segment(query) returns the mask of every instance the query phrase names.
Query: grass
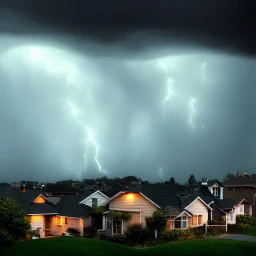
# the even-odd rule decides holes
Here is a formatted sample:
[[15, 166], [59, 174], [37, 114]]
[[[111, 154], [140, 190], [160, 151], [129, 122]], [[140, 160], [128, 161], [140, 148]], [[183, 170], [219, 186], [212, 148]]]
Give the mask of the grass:
[[251, 227], [247, 229], [243, 232], [243, 234], [252, 236], [256, 236], [256, 227]]
[[57, 256], [85, 255], [96, 256], [104, 255], [119, 256], [123, 256], [130, 255], [134, 256], [141, 255], [139, 256], [168, 255], [200, 255], [204, 254], [208, 256], [211, 255], [243, 255], [246, 251], [246, 255], [255, 255], [256, 244], [247, 242], [226, 240], [211, 239], [199, 240], [190, 240], [183, 242], [166, 244], [144, 249], [140, 249], [128, 247], [104, 241], [99, 240], [70, 237], [62, 237], [58, 238], [33, 240], [29, 240], [15, 243], [14, 245], [8, 248], [4, 248], [0, 249], [0, 255], [10, 256], [17, 255], [21, 256], [25, 255], [42, 256], [48, 256], [52, 255]]

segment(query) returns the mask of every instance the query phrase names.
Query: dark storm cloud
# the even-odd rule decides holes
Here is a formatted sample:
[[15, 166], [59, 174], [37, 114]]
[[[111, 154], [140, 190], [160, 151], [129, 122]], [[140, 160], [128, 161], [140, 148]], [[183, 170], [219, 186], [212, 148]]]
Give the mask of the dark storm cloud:
[[[192, 1], [182, 0], [173, 1], [163, 0], [159, 1], [147, 0], [138, 0], [122, 1], [112, 0], [108, 1], [100, 0], [97, 1], [93, 0], [86, 1], [80, 0], [73, 1], [63, 0], [57, 0], [53, 1], [49, 0], [25, 0], [21, 1], [17, 0], [1, 0], [2, 5], [2, 9], [10, 9], [26, 16], [33, 21], [59, 31], [84, 36], [90, 35], [100, 43], [113, 43], [118, 42], [123, 44], [126, 49], [141, 51], [147, 45], [154, 45], [163, 46], [162, 37], [166, 43], [189, 46], [193, 45], [197, 45], [205, 47], [211, 47], [228, 51], [236, 51], [248, 54], [255, 54], [255, 33], [256, 25], [254, 19], [254, 15], [256, 8], [256, 4], [254, 0], [247, 0], [241, 1], [237, 0], [219, 1], [209, 0], [211, 1], [197, 0]], [[133, 38], [132, 42], [126, 38], [127, 33], [131, 33], [143, 30], [150, 30], [148, 33], [152, 34], [155, 40], [137, 40]], [[25, 33], [30, 32], [26, 25], [16, 30], [16, 32]], [[36, 27], [32, 32], [37, 32]], [[13, 21], [9, 18], [8, 23]]]
[[247, 56], [254, 52], [251, 16], [252, 8], [250, 1], [232, 1], [232, 5], [226, 1], [207, 1], [210, 5], [198, 1], [184, 9], [181, 1], [162, 5], [147, 1], [147, 3], [114, 5], [110, 0], [99, 3], [87, 1], [84, 7], [79, 0], [73, 5], [65, 1], [10, 1], [0, 2], [5, 8], [0, 11], [0, 118], [0, 178], [8, 180], [33, 179], [51, 180], [69, 178], [80, 178], [86, 175], [105, 175], [105, 170], [112, 176], [136, 175], [148, 179], [168, 178], [173, 176], [182, 183], [192, 172], [198, 177], [218, 178], [239, 167], [254, 169], [255, 131], [255, 60]]

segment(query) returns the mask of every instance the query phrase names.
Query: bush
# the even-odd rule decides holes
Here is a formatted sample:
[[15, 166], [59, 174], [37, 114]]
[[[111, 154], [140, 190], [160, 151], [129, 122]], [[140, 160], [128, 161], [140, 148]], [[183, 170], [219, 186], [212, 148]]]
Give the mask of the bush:
[[236, 223], [239, 224], [247, 224], [251, 226], [256, 226], [256, 217], [251, 216], [237, 215], [236, 218]]
[[97, 229], [94, 227], [87, 227], [83, 229], [83, 237], [86, 238], [96, 238], [98, 235]]
[[119, 234], [115, 234], [115, 235], [108, 237], [104, 237], [103, 239], [108, 241], [111, 242], [117, 243], [120, 244], [125, 244], [127, 243], [126, 238], [124, 235]]
[[14, 241], [13, 237], [8, 233], [8, 231], [3, 228], [0, 228], [0, 247], [5, 246], [10, 246]]
[[139, 244], [144, 243], [149, 240], [153, 240], [154, 238], [154, 234], [147, 228], [143, 227], [143, 225], [141, 224], [134, 224], [128, 226], [126, 231], [125, 234], [126, 239], [129, 244]]
[[205, 225], [201, 226], [192, 228], [190, 228], [191, 234], [196, 238], [203, 238], [205, 235]]
[[35, 236], [40, 238], [40, 232], [37, 230], [30, 230], [26, 233], [32, 237], [33, 236]]
[[164, 213], [162, 211], [158, 210], [154, 212], [152, 216], [150, 216], [146, 217], [147, 227], [152, 231], [157, 230], [159, 234], [160, 233], [166, 229], [167, 221], [167, 220]]
[[67, 232], [71, 234], [71, 235], [78, 236], [80, 235], [80, 231], [74, 228], [69, 228], [68, 227]]
[[228, 224], [228, 233], [240, 233], [244, 231], [246, 229], [250, 227], [250, 225], [246, 224], [237, 223], [235, 224]]
[[207, 234], [216, 235], [218, 235], [226, 233], [226, 227], [224, 226], [209, 226], [211, 227], [207, 227]]

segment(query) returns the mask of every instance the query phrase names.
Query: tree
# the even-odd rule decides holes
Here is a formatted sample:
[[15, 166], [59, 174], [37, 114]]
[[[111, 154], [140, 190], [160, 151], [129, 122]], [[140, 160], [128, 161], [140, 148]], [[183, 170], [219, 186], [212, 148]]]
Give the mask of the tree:
[[224, 181], [230, 180], [236, 177], [234, 176], [236, 175], [229, 173], [225, 176], [224, 180], [226, 180]]
[[0, 230], [2, 235], [0, 237], [0, 244], [4, 244], [3, 243], [7, 236], [12, 238], [12, 239], [16, 240], [26, 235], [30, 228], [30, 224], [28, 219], [25, 217], [26, 215], [24, 211], [16, 204], [14, 200], [11, 199], [6, 197], [7, 198], [4, 198], [0, 199]]
[[147, 227], [152, 230], [156, 230], [160, 233], [165, 230], [167, 224], [167, 220], [164, 213], [162, 211], [158, 210], [154, 212], [152, 216], [150, 216], [146, 217]]
[[190, 186], [191, 185], [197, 182], [196, 181], [194, 174], [191, 174], [187, 182]]
[[172, 184], [176, 184], [174, 177], [171, 177], [169, 183]]

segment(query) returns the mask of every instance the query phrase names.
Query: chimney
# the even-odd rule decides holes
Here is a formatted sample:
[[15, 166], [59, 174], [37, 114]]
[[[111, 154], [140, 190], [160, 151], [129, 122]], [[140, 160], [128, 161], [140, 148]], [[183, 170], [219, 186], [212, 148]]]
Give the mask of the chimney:
[[202, 180], [201, 185], [206, 186], [208, 185], [208, 179], [206, 178], [202, 178]]
[[21, 192], [26, 192], [26, 186], [27, 185], [23, 184], [21, 186]]

